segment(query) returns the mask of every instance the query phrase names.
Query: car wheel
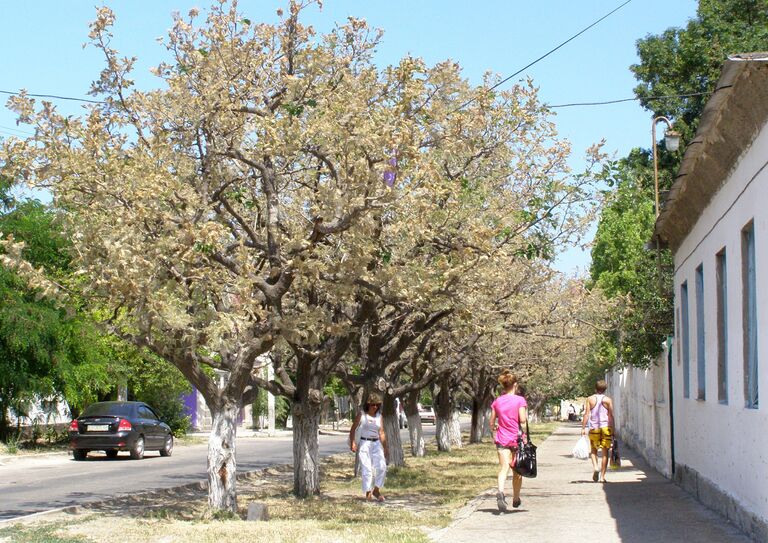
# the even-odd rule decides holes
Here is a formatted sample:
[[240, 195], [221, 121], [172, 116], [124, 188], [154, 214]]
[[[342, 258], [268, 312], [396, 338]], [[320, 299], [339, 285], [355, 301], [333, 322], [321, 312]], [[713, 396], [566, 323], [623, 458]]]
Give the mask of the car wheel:
[[144, 436], [139, 436], [134, 443], [134, 444], [130, 451], [130, 457], [135, 460], [139, 460], [143, 458], [144, 454], [145, 446]]
[[174, 441], [173, 436], [169, 434], [166, 438], [163, 448], [160, 449], [160, 455], [166, 457], [171, 455], [173, 451]]
[[73, 449], [73, 457], [75, 461], [82, 461], [86, 459], [88, 451], [87, 450], [79, 449]]
[[107, 458], [113, 459], [117, 457], [118, 455], [118, 450], [116, 449], [108, 449], [105, 451], [106, 453]]

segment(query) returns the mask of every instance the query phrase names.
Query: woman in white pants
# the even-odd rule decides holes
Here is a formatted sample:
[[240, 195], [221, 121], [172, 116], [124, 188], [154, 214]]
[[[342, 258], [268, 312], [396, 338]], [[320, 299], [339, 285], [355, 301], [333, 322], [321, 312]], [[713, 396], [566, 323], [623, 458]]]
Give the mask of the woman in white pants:
[[[380, 502], [385, 501], [380, 489], [384, 484], [386, 474], [388, 454], [387, 439], [383, 429], [382, 418], [380, 411], [382, 400], [380, 395], [374, 392], [369, 395], [363, 412], [358, 415], [350, 429], [349, 440], [350, 449], [354, 452], [359, 451], [359, 457], [362, 479], [362, 488], [368, 501], [375, 499]], [[355, 433], [359, 425], [360, 429], [360, 439], [359, 446], [355, 441]]]

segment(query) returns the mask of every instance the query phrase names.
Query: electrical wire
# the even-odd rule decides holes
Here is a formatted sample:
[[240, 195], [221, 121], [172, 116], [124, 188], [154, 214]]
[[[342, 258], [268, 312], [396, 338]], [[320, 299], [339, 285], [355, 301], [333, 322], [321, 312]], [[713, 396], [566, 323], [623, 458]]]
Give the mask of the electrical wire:
[[641, 100], [652, 101], [676, 98], [683, 98], [701, 96], [711, 95], [711, 92], [699, 92], [697, 93], [693, 93], [673, 95], [666, 95], [647, 97], [637, 97], [613, 100], [596, 102], [581, 102], [552, 105], [545, 106], [550, 109], [583, 106], [593, 106], [606, 105]]
[[[547, 57], [587, 31], [599, 23], [631, 2], [633, 0], [626, 0], [626, 1], [566, 40], [536, 59], [514, 73], [508, 76], [489, 88], [488, 90], [494, 90], [500, 86]], [[454, 110], [454, 112], [462, 109], [477, 100], [476, 98], [472, 98]]]
[[27, 131], [18, 129], [18, 128], [1, 125], [0, 124], [0, 129], [2, 129], [2, 131], [7, 133], [8, 131], [15, 132], [26, 135], [35, 135], [31, 132]]
[[[86, 99], [63, 96], [59, 95], [39, 94], [32, 94], [28, 93], [27, 96], [38, 98], [47, 98], [63, 100], [74, 101], [97, 104], [102, 104], [105, 102], [94, 100]], [[0, 90], [0, 94], [13, 95], [19, 95], [22, 93], [3, 90]]]

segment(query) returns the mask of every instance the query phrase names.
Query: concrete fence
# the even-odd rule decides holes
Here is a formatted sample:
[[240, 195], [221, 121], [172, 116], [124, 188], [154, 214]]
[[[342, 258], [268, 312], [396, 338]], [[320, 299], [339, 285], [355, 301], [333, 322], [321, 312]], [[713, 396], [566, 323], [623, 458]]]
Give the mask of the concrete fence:
[[628, 368], [612, 371], [607, 374], [608, 389], [607, 394], [613, 398], [617, 432], [620, 440], [643, 456], [650, 465], [669, 478], [671, 474], [671, 447], [668, 390], [668, 369], [667, 362], [668, 352], [666, 346], [654, 365], [646, 369]]

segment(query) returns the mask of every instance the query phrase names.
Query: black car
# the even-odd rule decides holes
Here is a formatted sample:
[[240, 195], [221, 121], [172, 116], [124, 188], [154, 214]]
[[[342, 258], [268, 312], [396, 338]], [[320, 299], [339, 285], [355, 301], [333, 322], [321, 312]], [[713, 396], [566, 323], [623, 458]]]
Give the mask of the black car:
[[80, 417], [72, 421], [69, 428], [70, 446], [75, 460], [84, 460], [88, 452], [94, 450], [104, 450], [108, 458], [115, 458], [119, 451], [129, 451], [131, 459], [142, 459], [146, 450], [158, 450], [161, 456], [168, 456], [172, 454], [174, 442], [170, 427], [164, 423], [150, 406], [142, 402], [112, 401], [95, 403], [87, 407]]

